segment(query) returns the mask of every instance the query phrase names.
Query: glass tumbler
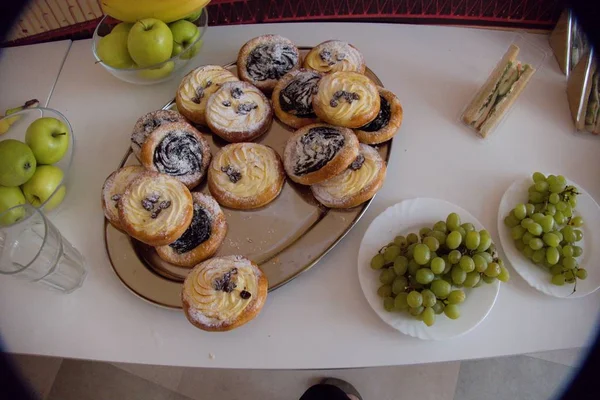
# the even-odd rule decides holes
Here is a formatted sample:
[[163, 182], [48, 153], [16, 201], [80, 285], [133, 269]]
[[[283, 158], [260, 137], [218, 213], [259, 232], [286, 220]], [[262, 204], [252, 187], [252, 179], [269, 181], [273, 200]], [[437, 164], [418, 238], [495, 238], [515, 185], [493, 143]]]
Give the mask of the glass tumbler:
[[82, 285], [87, 273], [82, 255], [62, 236], [60, 232], [46, 217], [41, 210], [36, 208], [29, 204], [22, 204], [0, 213], [0, 275], [10, 275], [33, 282], [39, 282], [49, 287], [65, 293], [70, 293]]

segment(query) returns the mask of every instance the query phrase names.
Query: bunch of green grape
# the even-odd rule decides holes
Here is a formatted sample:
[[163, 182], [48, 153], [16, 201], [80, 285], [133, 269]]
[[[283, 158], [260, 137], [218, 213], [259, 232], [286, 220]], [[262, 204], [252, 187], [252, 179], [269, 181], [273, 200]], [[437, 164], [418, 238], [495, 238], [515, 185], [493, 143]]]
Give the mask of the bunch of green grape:
[[378, 295], [382, 297], [385, 310], [391, 312], [407, 312], [431, 327], [435, 323], [436, 315], [444, 313], [449, 319], [457, 319], [460, 315], [460, 304], [466, 300], [466, 294], [461, 288], [475, 288], [485, 283], [492, 283], [497, 279], [503, 282], [509, 281], [509, 273], [495, 251], [489, 232], [485, 230], [476, 231], [472, 223], [461, 224], [460, 215], [451, 212], [445, 221], [438, 221], [432, 228], [424, 227], [418, 233], [411, 233], [406, 236], [396, 236], [394, 241], [383, 247], [371, 260], [371, 269], [380, 270], [379, 279], [382, 285], [378, 290]]
[[556, 176], [552, 175], [546, 176], [536, 171], [533, 175], [533, 184], [528, 188], [528, 204], [519, 203], [505, 218], [504, 222], [511, 230], [511, 235], [518, 250], [534, 263], [546, 268], [552, 276], [551, 280], [552, 284], [561, 286], [567, 283], [576, 283], [577, 279], [586, 279], [587, 271], [579, 266], [577, 258], [583, 254], [583, 249], [575, 243], [582, 241], [583, 235], [581, 228], [584, 222], [582, 216], [574, 216], [578, 192], [576, 187], [567, 184], [566, 179], [560, 175]]

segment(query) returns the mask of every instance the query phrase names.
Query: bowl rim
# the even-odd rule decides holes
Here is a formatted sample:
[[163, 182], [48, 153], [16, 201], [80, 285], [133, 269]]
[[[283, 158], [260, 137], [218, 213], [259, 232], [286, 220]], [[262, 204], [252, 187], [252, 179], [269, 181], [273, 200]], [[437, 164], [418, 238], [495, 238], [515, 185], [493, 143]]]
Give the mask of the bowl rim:
[[[61, 181], [46, 201], [45, 201], [38, 207], [32, 206], [43, 211], [47, 203], [51, 200], [61, 187], [63, 187], [67, 182], [73, 162], [75, 154], [75, 137], [72, 126], [70, 122], [63, 113], [51, 108], [42, 106], [38, 106], [36, 107], [30, 107], [8, 115], [1, 116], [0, 121], [9, 118], [20, 115], [24, 115], [31, 112], [38, 111], [42, 114], [38, 119], [44, 117], [54, 117], [61, 120], [66, 125], [70, 135], [70, 140], [69, 144], [71, 148], [71, 152], [70, 157], [65, 168], [60, 168], [63, 172], [63, 177]], [[60, 205], [52, 210], [47, 212], [52, 212], [60, 208]], [[55, 115], [44, 115], [47, 112]], [[24, 143], [24, 139], [20, 141]]]
[[[181, 54], [178, 54], [160, 63], [145, 67], [127, 68], [116, 68], [108, 65], [101, 60], [97, 53], [97, 49], [96, 49], [99, 36], [98, 31], [106, 19], [111, 16], [105, 15], [100, 21], [94, 30], [92, 38], [92, 51], [97, 63], [110, 70], [119, 72], [122, 71], [137, 71], [158, 69], [170, 62], [180, 59]], [[203, 37], [206, 32], [208, 25], [208, 12], [206, 7], [202, 7], [202, 12], [198, 18], [198, 20], [203, 20], [202, 25], [198, 25], [200, 32], [199, 37], [187, 47], [189, 48], [195, 45], [202, 40]]]

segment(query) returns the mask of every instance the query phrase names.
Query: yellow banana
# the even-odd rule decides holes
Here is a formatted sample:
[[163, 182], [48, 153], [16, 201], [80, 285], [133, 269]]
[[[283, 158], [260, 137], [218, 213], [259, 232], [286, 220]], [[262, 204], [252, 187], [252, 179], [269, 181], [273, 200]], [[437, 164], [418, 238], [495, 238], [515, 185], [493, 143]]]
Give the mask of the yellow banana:
[[33, 99], [26, 102], [21, 106], [13, 108], [6, 110], [4, 118], [0, 120], [0, 135], [4, 134], [10, 129], [11, 125], [15, 123], [21, 116], [16, 116], [10, 117], [8, 116], [24, 109], [29, 108], [37, 107], [39, 105], [39, 101], [37, 99]]
[[167, 23], [182, 19], [191, 14], [197, 11], [208, 4], [211, 0], [101, 0], [102, 9], [105, 14], [122, 21], [132, 23], [144, 18], [155, 18]]

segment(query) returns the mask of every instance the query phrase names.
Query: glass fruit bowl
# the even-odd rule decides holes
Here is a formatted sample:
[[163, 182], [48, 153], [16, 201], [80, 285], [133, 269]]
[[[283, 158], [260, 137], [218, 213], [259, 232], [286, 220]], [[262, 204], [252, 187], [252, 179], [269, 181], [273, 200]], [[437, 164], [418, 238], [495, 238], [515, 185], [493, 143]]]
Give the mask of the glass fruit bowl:
[[[10, 186], [0, 186], [0, 212], [14, 206], [27, 202], [38, 208], [42, 209], [46, 214], [59, 210], [68, 191], [68, 183], [69, 173], [74, 154], [74, 137], [72, 127], [66, 117], [58, 111], [42, 107], [33, 107], [16, 112], [0, 119], [0, 133], [9, 128], [6, 132], [0, 135], [0, 181], [5, 184], [10, 180]], [[32, 172], [31, 164], [36, 164]]]
[[[120, 68], [116, 68], [107, 64], [101, 60], [98, 51], [98, 46], [101, 39], [111, 33], [114, 24], [120, 22], [111, 17], [106, 16], [102, 19], [94, 31], [92, 47], [93, 52], [98, 64], [102, 65], [106, 70], [116, 77], [124, 81], [135, 84], [141, 84], [145, 85], [158, 83], [166, 81], [176, 75], [176, 72], [185, 67], [201, 50], [203, 43], [203, 37], [206, 31], [208, 23], [208, 14], [204, 7], [199, 17], [195, 20], [190, 22], [197, 26], [199, 35], [194, 39], [178, 54], [165, 61], [146, 67]], [[124, 28], [123, 32], [128, 32]]]

